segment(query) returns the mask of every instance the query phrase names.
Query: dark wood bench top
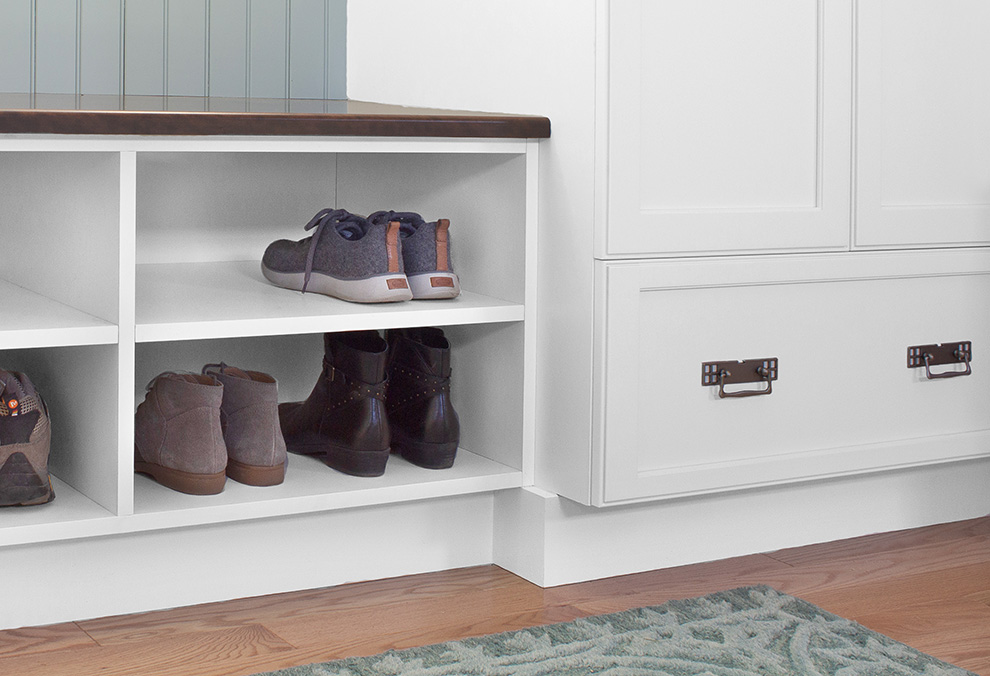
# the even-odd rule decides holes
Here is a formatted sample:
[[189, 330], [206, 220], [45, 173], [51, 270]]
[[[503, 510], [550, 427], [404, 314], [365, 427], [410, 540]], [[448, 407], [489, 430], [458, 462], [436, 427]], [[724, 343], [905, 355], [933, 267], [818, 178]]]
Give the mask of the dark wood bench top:
[[550, 121], [547, 117], [416, 108], [347, 100], [264, 99], [147, 96], [55, 95], [0, 94], [0, 134], [72, 134], [182, 136], [241, 136], [356, 136], [481, 138], [546, 138], [550, 136]]

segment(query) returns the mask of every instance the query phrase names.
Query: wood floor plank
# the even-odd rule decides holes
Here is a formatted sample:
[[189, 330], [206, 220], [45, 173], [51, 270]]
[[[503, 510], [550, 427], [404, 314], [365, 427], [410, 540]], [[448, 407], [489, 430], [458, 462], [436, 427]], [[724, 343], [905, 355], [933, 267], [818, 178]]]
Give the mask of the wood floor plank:
[[918, 605], [959, 600], [977, 601], [990, 585], [990, 563], [979, 563], [887, 579], [872, 581], [862, 584], [821, 589], [802, 593], [804, 599], [843, 617], [894, 611], [900, 608]]
[[[550, 605], [579, 603], [584, 607], [594, 607], [594, 602], [603, 602], [602, 607], [618, 607], [628, 603], [636, 604], [629, 607], [659, 604], [672, 599], [689, 598], [709, 593], [747, 585], [760, 584], [773, 573], [786, 574], [793, 567], [762, 555], [752, 555], [686, 566], [665, 569], [550, 588], [544, 592], [545, 602]], [[614, 606], [608, 604], [621, 597], [630, 597], [628, 601], [623, 598]], [[608, 609], [599, 612], [615, 612]]]
[[782, 562], [797, 566], [809, 563], [821, 564], [831, 560], [840, 560], [882, 552], [889, 553], [897, 550], [929, 545], [940, 546], [956, 540], [978, 537], [990, 537], [990, 518], [983, 517], [975, 519], [936, 525], [914, 529], [882, 533], [795, 548], [785, 549], [768, 552], [767, 555]]
[[0, 657], [10, 657], [62, 650], [69, 650], [94, 645], [93, 639], [74, 623], [64, 623], [39, 627], [31, 627], [0, 632]]
[[0, 661], [0, 673], [22, 676], [52, 676], [56, 675], [89, 676], [186, 676], [217, 676], [241, 673], [248, 674], [259, 672], [271, 660], [267, 657], [272, 653], [290, 652], [293, 648], [259, 624], [229, 629], [189, 634], [169, 640], [155, 639], [114, 646], [101, 646], [94, 644], [81, 649], [63, 650], [13, 657]]
[[981, 669], [977, 673], [987, 673], [990, 665], [990, 607], [983, 604], [964, 600], [954, 600], [904, 606], [880, 612], [853, 615], [848, 617], [876, 631], [948, 662], [973, 670], [975, 665]]

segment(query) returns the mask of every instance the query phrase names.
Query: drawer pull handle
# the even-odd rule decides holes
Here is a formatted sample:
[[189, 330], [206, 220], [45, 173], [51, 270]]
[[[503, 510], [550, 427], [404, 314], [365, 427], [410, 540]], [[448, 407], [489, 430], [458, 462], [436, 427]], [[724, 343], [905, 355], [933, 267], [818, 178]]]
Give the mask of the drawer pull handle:
[[[767, 395], [772, 394], [772, 382], [778, 378], [778, 358], [767, 358], [738, 361], [728, 361], [708, 362], [702, 363], [702, 386], [719, 386], [718, 397], [723, 398], [737, 398]], [[724, 387], [728, 384], [753, 383], [755, 382], [766, 382], [767, 388], [760, 390], [745, 390], [734, 392], [727, 392]]]
[[[918, 368], [924, 366], [927, 379], [940, 379], [971, 375], [972, 345], [970, 341], [961, 341], [963, 342], [914, 346], [908, 347], [908, 368]], [[948, 371], [940, 373], [932, 373], [931, 367], [948, 364], [958, 364], [959, 362], [965, 364], [965, 369], [961, 371]]]

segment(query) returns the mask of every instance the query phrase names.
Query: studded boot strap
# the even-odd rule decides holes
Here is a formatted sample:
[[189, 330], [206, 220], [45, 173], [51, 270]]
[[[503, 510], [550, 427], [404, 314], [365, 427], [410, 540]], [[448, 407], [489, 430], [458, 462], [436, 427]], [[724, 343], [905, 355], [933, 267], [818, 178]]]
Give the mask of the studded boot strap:
[[416, 400], [437, 395], [438, 394], [450, 394], [450, 376], [443, 377], [411, 369], [401, 365], [395, 364], [391, 368], [393, 378], [401, 377], [407, 383], [407, 391], [403, 395], [401, 399], [394, 396], [388, 397], [387, 402], [388, 409], [392, 411]]
[[375, 398], [385, 402], [387, 379], [380, 382], [371, 384], [350, 378], [341, 370], [324, 361], [324, 375], [328, 383], [328, 392], [332, 395], [331, 384], [337, 382], [344, 384], [346, 393], [329, 401], [326, 410], [332, 411], [358, 400], [370, 398]]

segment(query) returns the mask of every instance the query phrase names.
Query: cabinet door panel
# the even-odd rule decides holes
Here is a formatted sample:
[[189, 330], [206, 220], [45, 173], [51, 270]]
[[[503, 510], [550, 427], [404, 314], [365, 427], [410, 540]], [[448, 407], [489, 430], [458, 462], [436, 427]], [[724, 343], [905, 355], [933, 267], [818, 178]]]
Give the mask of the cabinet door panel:
[[842, 248], [848, 246], [851, 72], [851, 8], [849, 0], [768, 0], [740, 3], [731, 0], [645, 1], [610, 4], [608, 228], [606, 254], [677, 254], [699, 252]]
[[860, 246], [945, 246], [990, 243], [990, 114], [990, 4], [982, 0], [875, 0], [859, 3], [857, 210], [855, 243]]
[[[990, 255], [953, 252], [959, 256], [925, 261], [920, 254], [856, 254], [678, 262], [599, 263], [605, 309], [604, 415], [600, 505], [805, 480], [990, 454], [990, 375], [982, 357], [990, 342], [990, 315], [972, 310], [990, 303]], [[720, 399], [718, 387], [701, 384], [704, 362], [777, 358], [777, 378], [769, 395]], [[972, 374], [928, 381], [923, 368], [907, 368], [908, 346], [972, 341]], [[766, 389], [765, 383], [727, 385], [726, 392]], [[962, 364], [933, 367], [933, 372], [963, 370]]]

